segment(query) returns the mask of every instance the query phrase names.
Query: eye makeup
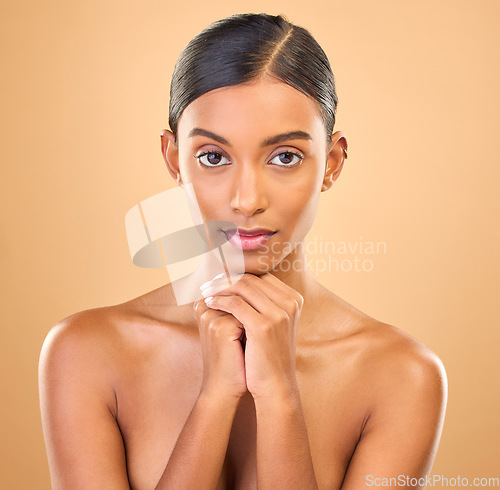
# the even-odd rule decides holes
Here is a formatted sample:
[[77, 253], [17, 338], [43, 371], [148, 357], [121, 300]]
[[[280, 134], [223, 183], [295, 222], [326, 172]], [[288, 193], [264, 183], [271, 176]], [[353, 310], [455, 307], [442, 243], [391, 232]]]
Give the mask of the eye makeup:
[[[203, 151], [195, 155], [194, 156], [200, 166], [209, 169], [219, 168], [231, 164], [230, 160], [219, 150], [209, 150]], [[300, 165], [304, 159], [304, 155], [295, 150], [288, 149], [274, 154], [268, 162], [277, 167], [288, 168], [294, 168]], [[277, 163], [277, 162], [272, 163], [276, 158], [285, 156], [285, 159], [293, 160], [296, 159], [296, 161], [292, 163], [286, 162]], [[225, 159], [228, 163], [219, 163]]]

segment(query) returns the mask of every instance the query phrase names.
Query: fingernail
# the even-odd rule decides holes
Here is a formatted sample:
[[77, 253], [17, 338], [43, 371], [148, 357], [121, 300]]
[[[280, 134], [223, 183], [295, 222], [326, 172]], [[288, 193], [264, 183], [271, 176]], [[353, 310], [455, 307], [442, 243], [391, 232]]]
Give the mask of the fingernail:
[[204, 283], [200, 286], [200, 289], [204, 289], [208, 286], [214, 281], [218, 279], [223, 277], [226, 274], [224, 273], [220, 273], [210, 280]]
[[210, 304], [213, 300], [213, 296], [210, 296], [204, 299], [205, 304]]
[[206, 297], [213, 292], [215, 288], [213, 287], [209, 287], [201, 291], [201, 294], [205, 297]]
[[200, 286], [201, 291], [202, 290], [209, 286], [211, 284], [212, 280], [211, 280], [209, 281], [208, 281], [204, 283]]

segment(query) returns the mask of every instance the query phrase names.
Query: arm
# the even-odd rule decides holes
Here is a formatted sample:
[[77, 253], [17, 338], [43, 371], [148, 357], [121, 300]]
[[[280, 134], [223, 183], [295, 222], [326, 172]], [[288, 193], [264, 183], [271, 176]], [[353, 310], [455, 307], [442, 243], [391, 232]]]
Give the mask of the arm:
[[257, 422], [257, 461], [259, 489], [268, 489], [284, 488], [289, 489], [312, 490], [318, 488], [313, 467], [306, 427], [299, 397], [298, 391], [279, 398], [255, 399]]
[[416, 489], [425, 488], [425, 478], [430, 472], [438, 447], [444, 421], [447, 399], [447, 380], [444, 366], [438, 357], [430, 350], [418, 348], [394, 355], [384, 370], [377, 370], [377, 379], [373, 379], [373, 387], [378, 393], [376, 404], [366, 423], [360, 439], [352, 457], [342, 485], [342, 490], [347, 490], [370, 487], [377, 488], [384, 483], [384, 478], [394, 486]]
[[53, 489], [99, 489], [106, 488], [112, 490], [129, 489], [124, 448], [121, 434], [114, 415], [116, 407], [114, 393], [106, 376], [107, 370], [101, 357], [93, 350], [89, 348], [87, 330], [76, 322], [65, 321], [53, 328], [46, 338], [41, 351], [39, 367], [39, 385], [42, 422]]
[[236, 398], [225, 398], [209, 394], [205, 395], [201, 394], [197, 400], [191, 413], [179, 437], [164, 473], [155, 490], [170, 489], [191, 489], [198, 488], [215, 489], [218, 484], [225, 457], [232, 424], [238, 403]]
[[246, 391], [245, 372], [243, 350], [239, 339], [242, 332], [242, 325], [231, 315], [209, 309], [202, 300], [192, 304], [200, 333], [204, 370], [203, 380], [200, 394], [175, 446], [167, 466], [156, 488], [158, 490], [165, 489], [188, 490], [198, 488], [215, 489], [219, 481], [226, 453], [233, 420], [241, 397]]

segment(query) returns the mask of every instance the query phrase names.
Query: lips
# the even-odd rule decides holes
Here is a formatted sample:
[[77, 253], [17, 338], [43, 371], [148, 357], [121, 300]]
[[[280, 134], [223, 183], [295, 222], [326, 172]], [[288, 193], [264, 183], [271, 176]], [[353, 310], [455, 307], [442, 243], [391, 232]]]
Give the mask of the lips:
[[234, 229], [222, 230], [231, 244], [236, 247], [243, 250], [254, 250], [259, 248], [267, 242], [277, 231], [261, 228], [243, 229], [245, 228], [232, 228]]

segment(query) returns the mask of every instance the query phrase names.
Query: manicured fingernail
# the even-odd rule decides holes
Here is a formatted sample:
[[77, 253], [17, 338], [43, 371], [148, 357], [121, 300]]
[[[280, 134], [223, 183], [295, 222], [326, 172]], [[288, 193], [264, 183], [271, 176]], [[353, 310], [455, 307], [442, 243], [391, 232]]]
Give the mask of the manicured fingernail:
[[206, 297], [212, 293], [214, 293], [213, 292], [215, 288], [213, 287], [209, 287], [207, 288], [202, 290], [201, 293], [204, 297]]
[[213, 300], [213, 296], [210, 296], [204, 299], [205, 304], [210, 304]]
[[212, 282], [218, 279], [223, 277], [226, 274], [224, 273], [220, 273], [210, 280], [204, 283], [200, 286], [200, 289], [204, 289], [209, 286]]
[[219, 284], [219, 280], [212, 280], [202, 285], [200, 288], [201, 291], [206, 291], [213, 288], [217, 284]]

